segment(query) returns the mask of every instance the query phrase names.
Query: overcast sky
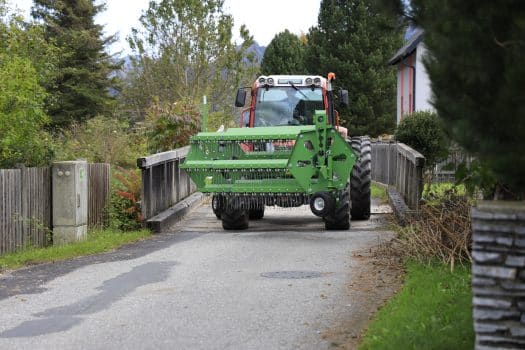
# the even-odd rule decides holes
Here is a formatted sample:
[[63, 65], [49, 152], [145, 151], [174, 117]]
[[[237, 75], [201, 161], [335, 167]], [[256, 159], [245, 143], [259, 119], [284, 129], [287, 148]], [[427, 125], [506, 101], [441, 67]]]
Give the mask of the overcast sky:
[[[241, 24], [246, 24], [251, 34], [260, 45], [267, 46], [275, 34], [287, 29], [296, 34], [307, 32], [310, 27], [316, 25], [321, 0], [225, 0], [225, 12], [232, 14], [235, 22], [234, 37], [238, 39], [238, 30]], [[125, 39], [130, 33], [131, 28], [138, 25], [138, 19], [143, 10], [147, 8], [150, 0], [106, 0], [108, 10], [98, 16], [97, 22], [105, 25], [105, 29], [108, 34], [118, 33], [120, 41], [113, 46], [110, 51], [129, 50]], [[11, 4], [20, 8], [25, 15], [29, 16], [29, 12], [32, 5], [32, 0], [10, 0]]]

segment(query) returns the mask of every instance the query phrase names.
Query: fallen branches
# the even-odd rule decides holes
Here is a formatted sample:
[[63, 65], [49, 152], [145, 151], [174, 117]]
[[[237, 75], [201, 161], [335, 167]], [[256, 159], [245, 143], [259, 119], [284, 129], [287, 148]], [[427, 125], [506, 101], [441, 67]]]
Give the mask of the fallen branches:
[[410, 219], [409, 225], [400, 229], [400, 233], [390, 247], [396, 255], [423, 262], [429, 262], [438, 260], [450, 265], [453, 270], [455, 263], [463, 263], [472, 261], [470, 252], [471, 240], [470, 208], [471, 204], [465, 195], [459, 195], [454, 191], [450, 191], [434, 201], [421, 205], [419, 213]]

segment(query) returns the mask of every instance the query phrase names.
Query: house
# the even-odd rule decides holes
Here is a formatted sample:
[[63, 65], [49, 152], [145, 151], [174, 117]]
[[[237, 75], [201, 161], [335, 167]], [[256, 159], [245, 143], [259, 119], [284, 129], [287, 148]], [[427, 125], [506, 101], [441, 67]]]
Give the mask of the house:
[[434, 109], [430, 103], [431, 95], [430, 81], [422, 61], [423, 58], [426, 53], [426, 49], [423, 42], [424, 32], [421, 28], [409, 28], [405, 37], [407, 39], [404, 46], [398, 50], [396, 54], [388, 61], [388, 64], [397, 66], [397, 124], [399, 124], [403, 117], [410, 115], [413, 111], [430, 110]]

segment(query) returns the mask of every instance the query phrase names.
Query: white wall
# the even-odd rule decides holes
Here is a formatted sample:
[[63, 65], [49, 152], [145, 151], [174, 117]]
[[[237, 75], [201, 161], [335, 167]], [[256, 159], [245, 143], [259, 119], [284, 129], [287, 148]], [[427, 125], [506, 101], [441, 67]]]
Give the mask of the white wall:
[[417, 48], [416, 52], [417, 56], [416, 65], [416, 74], [415, 109], [416, 111], [429, 110], [435, 110], [430, 103], [432, 94], [431, 95], [430, 81], [425, 68], [422, 61], [423, 56], [426, 55], [427, 51], [423, 43], [420, 43]]
[[397, 103], [396, 102], [397, 108], [397, 114], [396, 112], [397, 118], [397, 124], [399, 124], [401, 120], [401, 77], [402, 71], [400, 65], [397, 65], [397, 95], [396, 99]]

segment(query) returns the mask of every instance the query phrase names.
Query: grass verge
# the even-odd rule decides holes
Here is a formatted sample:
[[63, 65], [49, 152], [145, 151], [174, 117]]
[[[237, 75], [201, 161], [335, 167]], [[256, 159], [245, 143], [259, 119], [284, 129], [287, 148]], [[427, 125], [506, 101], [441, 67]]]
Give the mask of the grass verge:
[[60, 246], [52, 246], [44, 248], [35, 248], [31, 247], [15, 253], [11, 253], [0, 256], [0, 271], [7, 269], [15, 269], [27, 265], [64, 260], [80, 256], [100, 253], [117, 248], [125, 244], [137, 241], [145, 238], [151, 235], [151, 231], [143, 230], [127, 232], [123, 232], [111, 230], [100, 230], [98, 231], [93, 231], [88, 234], [87, 240], [77, 243]]
[[388, 196], [386, 190], [386, 188], [376, 183], [372, 182], [371, 185], [371, 197], [379, 199], [382, 203], [387, 203], [388, 201]]
[[470, 266], [457, 266], [453, 273], [444, 264], [434, 264], [428, 265], [415, 262], [406, 262], [407, 273], [405, 283], [401, 291], [378, 312], [369, 327], [358, 349], [387, 349], [391, 350], [424, 349], [472, 349], [474, 345], [474, 334], [472, 326], [472, 316], [471, 303], [472, 299], [470, 283]]

